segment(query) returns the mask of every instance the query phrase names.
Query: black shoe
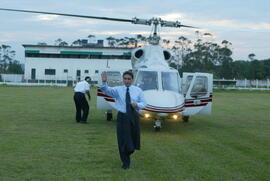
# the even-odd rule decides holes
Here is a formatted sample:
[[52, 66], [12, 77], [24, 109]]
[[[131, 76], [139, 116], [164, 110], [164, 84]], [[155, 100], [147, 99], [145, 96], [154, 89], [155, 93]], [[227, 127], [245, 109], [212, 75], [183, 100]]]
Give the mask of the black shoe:
[[129, 169], [129, 166], [125, 165], [122, 166], [122, 167], [124, 170]]
[[124, 163], [122, 165], [123, 170], [124, 169], [129, 169], [130, 168], [130, 164]]

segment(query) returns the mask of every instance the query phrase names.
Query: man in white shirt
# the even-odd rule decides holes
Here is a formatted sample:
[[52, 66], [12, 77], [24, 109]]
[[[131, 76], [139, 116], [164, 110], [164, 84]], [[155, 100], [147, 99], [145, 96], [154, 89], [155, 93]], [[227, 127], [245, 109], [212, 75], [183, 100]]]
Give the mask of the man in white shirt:
[[136, 150], [134, 149], [140, 150], [140, 131], [139, 118], [138, 111], [146, 106], [146, 102], [144, 97], [143, 92], [138, 86], [131, 85], [133, 80], [133, 76], [132, 72], [126, 71], [123, 75], [124, 86], [109, 87], [107, 84], [107, 77], [106, 72], [102, 72], [102, 82], [101, 89], [105, 94], [115, 98], [115, 104], [118, 111], [117, 120], [117, 133], [118, 147], [121, 160], [123, 164], [122, 167], [124, 169], [128, 169], [130, 166], [130, 155]]
[[[89, 102], [91, 98], [89, 91], [90, 91], [90, 87], [89, 83], [91, 80], [92, 79], [88, 76], [84, 78], [86, 79], [77, 83], [74, 89], [74, 100], [76, 108], [76, 122], [79, 123], [87, 123], [87, 119], [89, 111], [89, 106], [87, 101], [85, 97], [85, 93], [88, 96]], [[83, 116], [81, 116], [81, 112], [83, 111]]]

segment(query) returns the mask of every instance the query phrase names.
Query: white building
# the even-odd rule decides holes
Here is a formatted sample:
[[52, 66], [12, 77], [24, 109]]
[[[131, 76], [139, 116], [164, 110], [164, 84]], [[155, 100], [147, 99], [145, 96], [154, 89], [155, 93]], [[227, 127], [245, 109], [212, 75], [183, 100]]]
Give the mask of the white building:
[[129, 48], [100, 47], [94, 46], [60, 46], [38, 45], [23, 45], [25, 49], [25, 79], [35, 81], [50, 81], [54, 80], [61, 81], [70, 81], [81, 80], [85, 78], [83, 77], [90, 76], [93, 81], [97, 81], [100, 74], [102, 70], [110, 69], [113, 70], [122, 70], [122, 71], [131, 69], [131, 49]]

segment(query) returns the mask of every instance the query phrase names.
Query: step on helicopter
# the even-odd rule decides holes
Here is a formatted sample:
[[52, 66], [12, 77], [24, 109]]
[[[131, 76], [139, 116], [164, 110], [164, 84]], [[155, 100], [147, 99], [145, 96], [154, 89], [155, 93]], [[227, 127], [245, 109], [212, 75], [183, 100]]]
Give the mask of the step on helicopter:
[[[153, 120], [154, 124], [154, 129], [157, 131], [161, 130], [161, 122], [169, 119], [178, 120], [182, 119], [185, 123], [189, 121], [189, 117], [196, 114], [211, 114], [212, 108], [212, 93], [213, 75], [211, 74], [198, 72], [194, 73], [183, 72], [182, 79], [177, 70], [169, 66], [168, 62], [172, 57], [170, 51], [165, 49], [159, 44], [160, 40], [160, 37], [157, 32], [158, 27], [185, 28], [197, 28], [195, 27], [181, 24], [179, 21], [166, 21], [159, 18], [143, 19], [136, 18], [130, 19], [124, 19], [105, 17], [90, 16], [49, 12], [36, 11], [0, 8], [0, 10], [9, 11], [55, 15], [83, 18], [85, 18], [123, 22], [135, 24], [153, 26], [153, 31], [148, 40], [149, 45], [133, 49], [131, 58], [132, 70], [135, 76], [133, 84], [139, 86], [143, 91], [148, 105], [142, 110], [139, 113], [142, 119], [147, 120]], [[112, 120], [112, 110], [115, 109], [115, 100], [98, 89], [97, 94], [97, 109], [102, 109], [107, 111], [106, 114], [107, 120]], [[122, 85], [122, 74], [124, 70], [112, 70], [108, 69], [106, 70], [108, 78], [108, 84], [112, 86]], [[99, 84], [101, 83], [101, 75], [100, 77]]]

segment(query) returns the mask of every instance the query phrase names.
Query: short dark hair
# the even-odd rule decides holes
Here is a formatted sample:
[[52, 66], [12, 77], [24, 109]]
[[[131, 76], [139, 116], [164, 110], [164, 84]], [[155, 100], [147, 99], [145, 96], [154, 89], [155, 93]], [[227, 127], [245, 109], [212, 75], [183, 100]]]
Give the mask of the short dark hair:
[[126, 71], [123, 73], [123, 77], [126, 75], [130, 75], [132, 78], [133, 80], [133, 73], [130, 71]]
[[92, 79], [88, 76], [86, 76], [85, 79], [85, 81], [90, 81]]

